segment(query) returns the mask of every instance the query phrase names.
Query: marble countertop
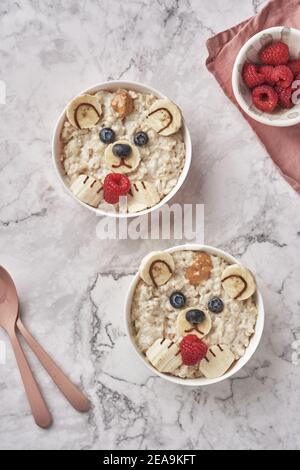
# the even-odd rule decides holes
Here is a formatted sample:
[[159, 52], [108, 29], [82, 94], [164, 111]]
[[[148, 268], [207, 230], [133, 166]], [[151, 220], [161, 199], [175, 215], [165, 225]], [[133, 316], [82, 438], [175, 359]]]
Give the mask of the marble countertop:
[[[92, 400], [93, 408], [88, 415], [80, 415], [68, 406], [31, 353], [30, 360], [54, 416], [55, 424], [49, 432], [38, 429], [33, 423], [10, 345], [4, 333], [0, 331], [0, 341], [6, 346], [6, 362], [0, 366], [0, 446], [4, 449], [243, 449], [300, 448], [300, 368], [293, 346], [300, 335], [300, 301], [299, 280], [300, 218], [299, 197], [283, 179], [254, 135], [205, 68], [206, 50], [204, 41], [212, 35], [252, 15], [264, 3], [257, 0], [157, 0], [150, 2], [129, 0], [124, 7], [118, 0], [54, 1], [28, 0], [22, 3], [3, 0], [0, 6], [0, 79], [7, 84], [6, 105], [0, 105], [0, 263], [7, 267], [17, 283], [24, 322], [75, 382], [81, 384]], [[205, 242], [230, 251], [255, 271], [263, 294], [266, 310], [265, 332], [258, 350], [246, 367], [231, 379], [209, 388], [187, 388], [169, 383], [153, 375], [134, 355], [125, 333], [122, 313], [125, 294], [141, 258], [151, 249], [169, 246], [173, 242], [145, 241], [101, 241], [96, 237], [97, 217], [71, 200], [58, 183], [51, 161], [51, 137], [55, 120], [67, 101], [81, 90], [101, 81], [121, 78], [143, 82], [157, 88], [175, 100], [182, 108], [192, 135], [193, 145], [192, 170], [176, 201], [205, 203]]]

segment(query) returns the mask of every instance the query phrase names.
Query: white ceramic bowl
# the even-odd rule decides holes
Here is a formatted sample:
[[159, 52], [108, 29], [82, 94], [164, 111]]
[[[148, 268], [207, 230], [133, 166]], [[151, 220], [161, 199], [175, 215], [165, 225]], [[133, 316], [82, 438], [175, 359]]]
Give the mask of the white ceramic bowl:
[[289, 109], [280, 109], [272, 113], [263, 112], [257, 109], [252, 103], [252, 98], [251, 93], [243, 81], [242, 74], [243, 67], [246, 61], [255, 63], [259, 63], [258, 54], [261, 49], [266, 45], [275, 41], [281, 41], [289, 45], [291, 59], [295, 59], [300, 57], [300, 30], [292, 28], [288, 28], [283, 26], [279, 26], [263, 30], [256, 34], [245, 43], [237, 55], [232, 72], [232, 86], [235, 97], [238, 103], [245, 113], [255, 120], [261, 123], [272, 126], [281, 127], [286, 127], [295, 125], [300, 122], [300, 103]]
[[[178, 384], [192, 386], [204, 386], [214, 384], [225, 380], [237, 373], [250, 359], [258, 347], [262, 335], [264, 324], [264, 308], [262, 296], [258, 289], [256, 292], [256, 300], [258, 311], [257, 321], [254, 335], [251, 337], [249, 346], [247, 348], [243, 357], [241, 357], [227, 373], [220, 377], [215, 379], [200, 378], [194, 379], [185, 379], [161, 373], [154, 368], [146, 359], [144, 355], [139, 350], [133, 338], [133, 334], [131, 320], [131, 310], [133, 297], [137, 284], [140, 279], [138, 272], [134, 278], [128, 292], [125, 307], [125, 327], [131, 343], [138, 356], [143, 362], [152, 372], [169, 381]], [[188, 250], [198, 251], [203, 250], [211, 254], [220, 256], [232, 264], [240, 262], [232, 256], [220, 249], [205, 245], [193, 244], [187, 244], [168, 249], [165, 251], [172, 253], [177, 251]]]
[[[112, 210], [111, 212], [97, 208], [94, 208], [82, 202], [77, 198], [73, 194], [64, 182], [64, 170], [60, 162], [61, 146], [61, 141], [60, 137], [63, 125], [65, 121], [65, 114], [66, 110], [64, 109], [59, 118], [55, 126], [52, 144], [52, 152], [53, 160], [57, 175], [64, 188], [70, 195], [74, 199], [79, 203], [90, 210], [99, 215], [103, 215], [121, 218], [129, 218], [143, 215], [159, 208], [169, 201], [179, 190], [186, 178], [191, 163], [192, 149], [190, 134], [184, 119], [183, 120], [183, 136], [185, 144], [185, 162], [184, 167], [175, 186], [170, 193], [163, 198], [158, 204], [148, 209], [135, 213], [127, 214], [129, 213], [117, 213]], [[108, 81], [87, 89], [78, 94], [79, 95], [86, 93], [95, 93], [100, 90], [105, 90], [116, 91], [117, 89], [122, 88], [145, 93], [150, 93], [159, 98], [165, 98], [167, 97], [155, 89], [136, 82], [120, 81]]]

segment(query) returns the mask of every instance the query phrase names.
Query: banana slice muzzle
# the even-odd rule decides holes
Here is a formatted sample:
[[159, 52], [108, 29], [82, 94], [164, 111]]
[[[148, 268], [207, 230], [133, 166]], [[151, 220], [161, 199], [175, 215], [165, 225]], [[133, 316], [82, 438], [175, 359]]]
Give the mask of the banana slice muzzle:
[[150, 108], [147, 119], [148, 123], [155, 131], [161, 135], [166, 136], [171, 135], [175, 133], [181, 128], [182, 124], [182, 116], [180, 111], [178, 107], [172, 102], [166, 99], [160, 99], [153, 103], [153, 104]]
[[81, 201], [93, 207], [98, 207], [102, 199], [102, 193], [101, 191], [103, 186], [100, 181], [90, 176], [86, 175], [79, 175], [76, 179], [71, 185], [70, 189], [74, 195]]
[[[202, 307], [192, 308], [188, 308], [180, 312], [177, 317], [176, 324], [176, 332], [179, 337], [184, 336], [188, 334], [192, 334], [196, 335], [200, 340], [207, 335], [210, 331], [212, 326], [212, 322], [211, 317], [209, 313], [205, 307], [201, 306]], [[200, 311], [203, 315], [199, 323], [194, 322], [192, 323], [188, 320], [189, 316], [188, 314], [193, 311]]]
[[141, 264], [139, 271], [140, 276], [144, 282], [148, 285], [153, 286], [157, 288], [165, 284], [172, 277], [175, 267], [174, 259], [170, 253], [164, 252], [152, 252], [144, 258]]
[[78, 129], [89, 129], [95, 126], [99, 121], [102, 115], [102, 108], [101, 104], [96, 96], [92, 95], [84, 94], [72, 100], [69, 104], [67, 108], [66, 113], [68, 119], [72, 126]]
[[139, 152], [137, 148], [133, 146], [126, 140], [119, 140], [113, 143], [112, 143], [105, 148], [104, 158], [106, 166], [113, 172], [124, 173], [122, 174], [133, 172], [138, 166], [141, 160]]
[[235, 300], [246, 300], [254, 294], [256, 290], [256, 282], [254, 277], [252, 273], [246, 268], [238, 264], [234, 264], [229, 266], [223, 271], [221, 281], [223, 287], [225, 291], [229, 297]]

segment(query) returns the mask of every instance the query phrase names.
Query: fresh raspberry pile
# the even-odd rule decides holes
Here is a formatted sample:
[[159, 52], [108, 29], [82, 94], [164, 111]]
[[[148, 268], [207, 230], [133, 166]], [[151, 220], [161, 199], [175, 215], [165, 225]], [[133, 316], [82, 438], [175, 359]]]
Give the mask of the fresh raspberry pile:
[[182, 340], [180, 344], [180, 351], [183, 363], [188, 366], [191, 366], [196, 364], [206, 356], [208, 350], [208, 346], [195, 335], [191, 334], [185, 336]]
[[104, 195], [104, 199], [107, 203], [114, 204], [118, 203], [121, 196], [125, 196], [129, 193], [131, 186], [130, 180], [126, 175], [118, 173], [112, 173], [107, 175], [104, 181], [103, 187]]
[[300, 59], [289, 60], [290, 55], [288, 46], [282, 42], [274, 42], [261, 50], [259, 56], [260, 64], [245, 63], [242, 73], [243, 79], [246, 84], [251, 91], [252, 95], [252, 101], [255, 107], [260, 110], [266, 112], [271, 113], [280, 108], [288, 109], [293, 107], [292, 97], [293, 93], [298, 87], [293, 86], [293, 82], [300, 79]]

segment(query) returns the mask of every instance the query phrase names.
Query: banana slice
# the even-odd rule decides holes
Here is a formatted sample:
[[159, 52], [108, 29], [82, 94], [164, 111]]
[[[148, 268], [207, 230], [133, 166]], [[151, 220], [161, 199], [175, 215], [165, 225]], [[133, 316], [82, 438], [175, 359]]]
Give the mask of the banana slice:
[[[141, 160], [139, 152], [137, 147], [131, 145], [128, 141], [124, 140], [119, 140], [107, 146], [105, 150], [104, 157], [106, 166], [113, 172], [121, 173], [126, 174], [124, 173], [129, 173], [135, 170], [138, 166]], [[113, 145], [129, 145], [131, 148], [131, 154], [125, 158], [121, 158], [113, 154]]]
[[152, 286], [157, 287], [164, 285], [171, 277], [173, 273], [175, 268], [175, 264], [173, 258], [171, 254], [166, 252], [152, 252], [144, 258], [141, 264], [139, 271], [140, 276], [145, 283]]
[[202, 374], [207, 378], [213, 379], [223, 376], [233, 363], [234, 363], [235, 359], [234, 355], [229, 348], [225, 345], [218, 344], [210, 347], [207, 354], [205, 358], [200, 361], [199, 369]]
[[79, 175], [77, 179], [73, 183], [70, 188], [74, 195], [81, 201], [85, 203], [94, 207], [98, 207], [102, 199], [102, 195], [101, 193], [102, 187], [102, 183], [98, 180], [92, 177], [85, 175]]
[[154, 343], [146, 352], [146, 355], [150, 363], [159, 371], [165, 373], [174, 373], [175, 370], [182, 365], [182, 361], [180, 351], [178, 345], [169, 339], [165, 338], [158, 338]]
[[189, 311], [197, 309], [195, 308], [189, 308], [184, 310], [179, 313], [177, 318], [176, 325], [176, 332], [178, 336], [184, 336], [188, 334], [192, 334], [196, 335], [200, 339], [201, 339], [208, 334], [211, 329], [212, 325], [211, 317], [207, 309], [201, 306], [199, 309], [205, 314], [205, 319], [201, 323], [193, 324], [187, 320], [186, 315]]
[[223, 288], [230, 298], [237, 300], [246, 300], [254, 294], [256, 290], [256, 282], [254, 277], [250, 271], [244, 267], [238, 264], [234, 264], [227, 267], [222, 274], [222, 278], [221, 280]]
[[151, 107], [149, 111], [148, 118], [148, 124], [159, 134], [164, 136], [168, 136], [177, 132], [181, 128], [182, 124], [182, 117], [181, 112], [177, 106], [172, 102], [166, 99], [162, 99], [156, 101]]
[[86, 94], [75, 98], [69, 104], [66, 111], [66, 114], [69, 121], [75, 128], [82, 129], [88, 129], [94, 127], [99, 121], [102, 115], [102, 107], [97, 97], [93, 95]]
[[134, 213], [154, 206], [160, 201], [160, 197], [157, 190], [155, 186], [149, 182], [145, 181], [136, 181], [131, 186], [131, 190], [128, 196], [127, 208], [129, 213]]

